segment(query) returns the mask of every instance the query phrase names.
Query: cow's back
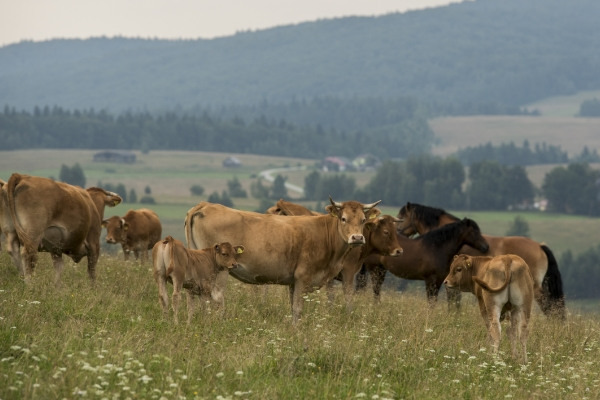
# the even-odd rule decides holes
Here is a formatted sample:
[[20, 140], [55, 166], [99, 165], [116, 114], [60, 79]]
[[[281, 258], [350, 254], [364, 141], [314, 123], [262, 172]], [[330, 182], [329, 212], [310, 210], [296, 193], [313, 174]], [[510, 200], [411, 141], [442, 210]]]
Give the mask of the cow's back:
[[294, 277], [297, 264], [320, 264], [324, 270], [329, 265], [340, 239], [330, 225], [336, 219], [329, 216], [290, 216], [270, 215], [232, 209], [218, 204], [202, 202], [188, 211], [186, 218], [186, 239], [190, 249], [202, 249], [221, 242], [229, 242], [243, 245], [246, 249], [237, 260], [242, 267], [231, 273], [237, 278], [248, 283], [271, 283], [292, 284]]
[[123, 218], [129, 225], [129, 229], [127, 233], [127, 240], [131, 246], [131, 244], [141, 241], [148, 243], [148, 249], [152, 249], [155, 243], [160, 240], [162, 233], [162, 228], [159, 217], [153, 210], [147, 209], [140, 209], [138, 210], [129, 210]]
[[11, 217], [20, 240], [27, 246], [36, 247], [40, 245], [43, 237], [45, 241], [45, 246], [66, 249], [72, 249], [77, 251], [87, 237], [93, 218], [97, 217], [92, 200], [84, 189], [46, 178], [23, 175], [14, 173], [8, 181], [8, 200]]

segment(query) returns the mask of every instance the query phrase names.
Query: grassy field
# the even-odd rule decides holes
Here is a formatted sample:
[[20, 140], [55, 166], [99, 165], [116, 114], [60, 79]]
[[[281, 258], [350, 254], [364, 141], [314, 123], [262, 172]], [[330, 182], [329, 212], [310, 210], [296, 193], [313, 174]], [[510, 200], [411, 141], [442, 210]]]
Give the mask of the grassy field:
[[374, 304], [368, 293], [355, 296], [353, 311], [346, 311], [339, 286], [331, 304], [323, 290], [307, 295], [303, 318], [297, 327], [292, 326], [286, 287], [272, 286], [266, 291], [229, 279], [224, 315], [212, 303], [197, 313], [191, 325], [173, 325], [172, 316], [163, 317], [149, 265], [142, 266], [103, 255], [98, 264], [98, 279], [95, 288], [90, 287], [84, 262], [76, 265], [67, 261], [61, 287], [53, 286], [53, 272], [49, 258], [42, 256], [31, 286], [25, 287], [6, 254], [0, 254], [0, 399], [206, 399], [428, 399], [451, 398], [474, 399], [600, 399], [600, 317], [572, 310], [565, 322], [550, 321], [535, 308], [528, 345], [529, 361], [525, 366], [512, 359], [504, 330], [499, 357], [491, 355], [483, 323], [471, 294], [465, 294], [461, 312], [449, 313], [443, 301], [429, 308], [421, 291], [398, 292], [384, 291], [381, 304]]
[[[155, 209], [163, 225], [163, 236], [169, 234], [183, 241], [183, 223], [187, 210], [215, 191], [220, 192], [227, 187], [227, 181], [237, 177], [249, 194], [251, 182], [255, 182], [260, 171], [272, 168], [303, 165], [308, 167], [315, 166], [315, 160], [247, 155], [236, 155], [243, 163], [243, 167], [234, 169], [223, 168], [221, 162], [228, 154], [194, 152], [151, 152], [147, 154], [136, 153], [139, 161], [134, 164], [113, 164], [92, 162], [94, 151], [29, 150], [24, 151], [0, 152], [0, 177], [7, 180], [12, 171], [42, 176], [58, 176], [62, 164], [71, 166], [78, 162], [85, 171], [88, 187], [100, 183], [123, 183], [128, 190], [135, 189], [140, 199], [147, 185], [156, 201], [155, 205], [126, 203], [105, 210], [105, 217], [125, 214], [127, 210], [145, 207]], [[495, 235], [504, 235], [517, 215], [523, 216], [529, 225], [532, 239], [547, 243], [557, 256], [568, 249], [578, 253], [596, 245], [600, 232], [599, 219], [537, 212], [474, 212], [456, 211], [456, 216], [469, 217], [478, 222], [484, 233]], [[252, 210], [258, 208], [258, 200], [250, 198], [233, 198], [236, 208]], [[284, 174], [290, 183], [302, 186], [308, 170]], [[359, 186], [367, 183], [374, 173], [352, 173]], [[191, 196], [189, 189], [194, 183], [205, 187], [204, 196]], [[383, 213], [396, 215], [399, 207], [381, 204]], [[314, 202], [304, 204], [313, 208], [318, 205]], [[373, 201], [379, 200], [375, 192]]]

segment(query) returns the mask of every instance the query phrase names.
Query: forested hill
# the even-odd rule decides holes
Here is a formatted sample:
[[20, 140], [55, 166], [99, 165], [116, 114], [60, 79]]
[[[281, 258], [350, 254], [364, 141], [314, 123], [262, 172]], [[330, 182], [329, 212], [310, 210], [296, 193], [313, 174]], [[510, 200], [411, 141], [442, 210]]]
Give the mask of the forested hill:
[[600, 88], [600, 30], [598, 22], [600, 0], [477, 0], [431, 9], [373, 17], [353, 17], [318, 21], [237, 34], [233, 36], [209, 40], [151, 40], [116, 38], [99, 38], [87, 40], [55, 40], [44, 42], [24, 42], [0, 48], [0, 105], [30, 109], [36, 106], [57, 106], [69, 109], [96, 108], [118, 113], [125, 110], [185, 109], [192, 106], [249, 105], [295, 101], [322, 96], [342, 98], [384, 98], [413, 97], [441, 104], [467, 104], [496, 103], [517, 106], [549, 96]]

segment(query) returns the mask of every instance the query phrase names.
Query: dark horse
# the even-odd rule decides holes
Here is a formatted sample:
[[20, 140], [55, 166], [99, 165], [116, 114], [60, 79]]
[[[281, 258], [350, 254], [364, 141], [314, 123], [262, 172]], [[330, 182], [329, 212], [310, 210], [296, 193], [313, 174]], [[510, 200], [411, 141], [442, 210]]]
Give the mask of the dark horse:
[[[534, 281], [535, 297], [544, 314], [565, 319], [565, 306], [561, 275], [555, 258], [552, 252], [547, 246], [526, 237], [516, 236], [510, 236], [504, 237], [483, 235], [490, 247], [489, 252], [485, 254], [471, 247], [461, 248], [461, 253], [476, 256], [486, 255], [493, 256], [507, 254], [516, 254], [525, 260], [529, 268]], [[412, 203], [408, 203], [399, 210], [398, 216], [402, 221], [399, 225], [400, 230], [404, 235], [423, 234], [460, 219], [442, 209]]]
[[[412, 280], [425, 280], [427, 298], [431, 301], [435, 301], [441, 286], [449, 272], [449, 268], [453, 257], [463, 245], [467, 244], [477, 248], [484, 252], [488, 251], [488, 244], [482, 236], [479, 227], [473, 220], [466, 218], [441, 228], [430, 232], [415, 239], [411, 239], [402, 235], [398, 234], [398, 240], [404, 251], [402, 255], [396, 257], [373, 255], [366, 258], [363, 263], [365, 267], [372, 274], [373, 290], [377, 300], [380, 294], [380, 288], [385, 276], [385, 271], [389, 271], [400, 278]], [[448, 291], [448, 300], [458, 302], [460, 298], [460, 291]]]

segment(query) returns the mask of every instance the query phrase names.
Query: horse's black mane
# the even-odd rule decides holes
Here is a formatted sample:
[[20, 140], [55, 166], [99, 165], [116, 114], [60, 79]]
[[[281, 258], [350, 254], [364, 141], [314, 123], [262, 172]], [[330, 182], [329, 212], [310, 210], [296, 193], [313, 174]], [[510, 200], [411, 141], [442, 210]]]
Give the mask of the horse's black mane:
[[421, 205], [420, 204], [410, 203], [410, 204], [417, 219], [423, 223], [429, 229], [433, 228], [437, 228], [439, 225], [440, 219], [444, 214], [455, 220], [458, 221], [461, 219], [444, 210], [444, 209]]
[[470, 226], [480, 232], [479, 227], [476, 222], [468, 218], [465, 218], [461, 220], [459, 219], [455, 222], [448, 224], [436, 229], [431, 230], [420, 237], [424, 245], [431, 246], [440, 246], [456, 236], [458, 231], [466, 226], [468, 227]]

